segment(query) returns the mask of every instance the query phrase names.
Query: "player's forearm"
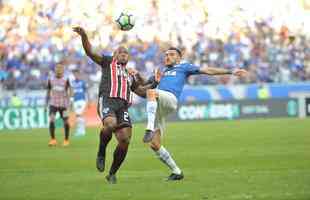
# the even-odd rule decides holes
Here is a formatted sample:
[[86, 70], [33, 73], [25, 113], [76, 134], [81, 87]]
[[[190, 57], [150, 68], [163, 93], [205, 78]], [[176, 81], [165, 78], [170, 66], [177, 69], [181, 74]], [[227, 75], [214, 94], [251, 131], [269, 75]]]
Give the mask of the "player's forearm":
[[158, 83], [154, 82], [153, 83], [149, 83], [145, 85], [139, 85], [134, 91], [134, 93], [143, 98], [146, 98], [146, 94], [148, 89], [152, 89], [156, 88], [156, 87]]
[[81, 37], [83, 48], [86, 54], [87, 55], [91, 57], [93, 55], [91, 43], [89, 41], [87, 34], [82, 34]]
[[87, 56], [91, 58], [92, 60], [98, 64], [101, 64], [104, 58], [97, 54], [93, 52], [91, 43], [89, 42], [88, 37], [86, 34], [87, 33], [83, 33], [82, 35], [81, 33], [82, 43], [83, 47]]
[[204, 67], [200, 69], [200, 71], [202, 74], [213, 75], [222, 75], [233, 74], [232, 70], [220, 68], [208, 67]]
[[146, 85], [147, 84], [147, 80], [143, 77], [142, 77], [140, 73], [137, 73], [135, 76], [136, 80], [139, 85]]

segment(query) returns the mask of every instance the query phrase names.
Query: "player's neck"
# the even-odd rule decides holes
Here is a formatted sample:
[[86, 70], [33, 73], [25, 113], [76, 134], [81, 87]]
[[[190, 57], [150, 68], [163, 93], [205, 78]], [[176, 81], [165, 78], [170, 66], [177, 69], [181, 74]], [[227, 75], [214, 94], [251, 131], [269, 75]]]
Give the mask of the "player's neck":
[[166, 65], [167, 68], [171, 68], [177, 65], [178, 64], [173, 64], [169, 65]]
[[126, 63], [117, 62], [117, 65], [119, 65], [123, 67], [124, 67], [128, 64]]

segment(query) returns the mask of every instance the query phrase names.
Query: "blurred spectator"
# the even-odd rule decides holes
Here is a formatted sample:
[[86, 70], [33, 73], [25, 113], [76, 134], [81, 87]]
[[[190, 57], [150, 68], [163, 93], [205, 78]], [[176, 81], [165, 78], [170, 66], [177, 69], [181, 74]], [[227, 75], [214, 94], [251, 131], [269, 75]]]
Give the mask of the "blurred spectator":
[[[242, 67], [250, 72], [249, 76], [243, 79], [236, 79], [229, 77], [211, 78], [203, 76], [197, 76], [189, 78], [189, 84], [221, 84], [267, 82], [285, 82], [310, 80], [310, 38], [305, 31], [299, 31], [295, 26], [289, 27], [287, 23], [279, 27], [279, 21], [274, 20], [289, 21], [298, 8], [288, 6], [292, 1], [284, 0], [276, 12], [283, 12], [282, 8], [286, 9], [286, 15], [273, 17], [272, 13], [258, 17], [264, 11], [265, 7], [254, 9], [252, 5], [237, 4], [238, 1], [227, 1], [227, 7], [217, 7], [216, 1], [204, 1], [194, 0], [191, 4], [188, 0], [172, 1], [157, 0], [147, 1], [133, 1], [129, 2], [118, 0], [96, 1], [69, 0], [63, 1], [52, 0], [48, 1], [34, 0], [0, 0], [0, 83], [5, 89], [13, 90], [18, 88], [41, 89], [45, 87], [46, 80], [56, 63], [64, 59], [68, 62], [68, 71], [79, 67], [90, 85], [98, 83], [100, 79], [100, 72], [96, 65], [85, 56], [79, 38], [70, 30], [73, 25], [82, 25], [89, 31], [90, 39], [94, 46], [107, 54], [111, 54], [116, 45], [121, 42], [129, 47], [132, 59], [129, 64], [147, 76], [153, 72], [154, 68], [161, 66], [163, 59], [162, 51], [171, 45], [181, 48], [185, 59], [199, 65], [218, 66], [228, 68]], [[113, 13], [118, 13], [117, 5], [134, 6], [140, 16], [134, 29], [125, 33], [118, 30], [113, 24]], [[231, 12], [226, 11], [231, 7]], [[170, 12], [173, 7], [175, 12]], [[214, 8], [221, 9], [220, 12]], [[222, 13], [221, 17], [217, 16]]]
[[22, 106], [22, 100], [18, 97], [16, 93], [15, 92], [11, 98], [11, 103], [10, 101], [11, 106], [15, 107], [19, 107]]

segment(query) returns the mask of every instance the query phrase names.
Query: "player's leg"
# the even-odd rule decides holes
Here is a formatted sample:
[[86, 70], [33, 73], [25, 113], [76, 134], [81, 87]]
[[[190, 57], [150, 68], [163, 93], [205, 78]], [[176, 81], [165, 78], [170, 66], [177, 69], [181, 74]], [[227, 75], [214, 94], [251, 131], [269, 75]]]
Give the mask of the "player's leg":
[[164, 119], [167, 115], [171, 113], [176, 111], [177, 105], [177, 100], [175, 96], [171, 93], [166, 91], [160, 90], [149, 90], [148, 92], [148, 96], [152, 99], [150, 107], [150, 109], [147, 105], [148, 123], [148, 127], [150, 124], [150, 128], [154, 129], [153, 130], [147, 129], [144, 136], [143, 140], [145, 143], [150, 142], [155, 134], [154, 130], [155, 128], [156, 118], [159, 116]]
[[154, 89], [151, 89], [147, 90], [147, 102], [146, 106], [147, 116], [147, 125], [145, 133], [143, 140], [145, 142], [150, 142], [154, 134], [154, 127], [156, 116], [157, 104], [157, 97], [158, 95], [156, 90]]
[[98, 171], [103, 172], [105, 167], [105, 162], [106, 148], [112, 137], [112, 133], [115, 129], [117, 126], [117, 119], [113, 108], [113, 104], [110, 100], [106, 98], [100, 97], [98, 103], [97, 111], [102, 121], [103, 125], [103, 127], [100, 132], [99, 143], [99, 147], [97, 155], [96, 166], [98, 170]]
[[50, 106], [49, 111], [49, 128], [50, 140], [48, 144], [50, 146], [56, 146], [57, 144], [57, 142], [55, 136], [55, 124], [56, 108], [54, 106]]
[[85, 135], [86, 131], [85, 130], [85, 120], [83, 116], [84, 110], [85, 110], [86, 102], [81, 100], [79, 101], [74, 102], [74, 109], [76, 116], [76, 127], [75, 136], [80, 136]]
[[151, 142], [149, 143], [151, 148], [162, 163], [169, 167], [169, 168], [172, 172], [170, 176], [169, 176], [167, 180], [180, 180], [184, 178], [184, 176], [181, 170], [176, 163], [167, 149], [162, 145], [161, 144], [161, 133], [160, 129], [156, 129], [155, 134]]
[[158, 90], [158, 108], [156, 114], [155, 127], [156, 131], [154, 136], [150, 144], [150, 146], [155, 153], [162, 162], [171, 169], [172, 173], [171, 174], [168, 178], [168, 180], [179, 180], [183, 179], [183, 174], [179, 167], [177, 165], [172, 156], [165, 147], [161, 145], [161, 138], [164, 132], [166, 121], [166, 116], [171, 113], [175, 112], [177, 107], [177, 101], [173, 94], [164, 91]]
[[116, 181], [116, 177], [115, 175], [117, 171], [123, 162], [127, 154], [127, 152], [131, 136], [132, 129], [131, 121], [127, 108], [121, 108], [116, 112], [117, 124], [118, 124], [117, 128], [115, 132], [115, 135], [118, 141], [118, 144], [114, 152], [112, 165], [111, 166], [109, 174], [106, 178], [111, 183], [115, 183]]
[[97, 155], [96, 166], [98, 170], [98, 171], [103, 172], [105, 168], [105, 164], [106, 150], [107, 146], [109, 143], [112, 137], [112, 134], [116, 127], [117, 123], [116, 117], [112, 115], [110, 116], [106, 116], [103, 120], [103, 127], [100, 132], [99, 141], [99, 146]]
[[63, 146], [68, 146], [69, 144], [69, 137], [70, 131], [69, 116], [68, 109], [66, 108], [61, 108], [60, 111], [60, 115], [63, 121], [64, 131], [64, 135], [65, 135], [63, 143]]
[[111, 183], [116, 183], [116, 174], [126, 157], [128, 150], [129, 145], [132, 132], [132, 131], [131, 127], [127, 127], [118, 129], [117, 130], [115, 133], [116, 139], [117, 137], [118, 144], [115, 149], [114, 152], [113, 157], [113, 161], [110, 169], [109, 174], [106, 178]]

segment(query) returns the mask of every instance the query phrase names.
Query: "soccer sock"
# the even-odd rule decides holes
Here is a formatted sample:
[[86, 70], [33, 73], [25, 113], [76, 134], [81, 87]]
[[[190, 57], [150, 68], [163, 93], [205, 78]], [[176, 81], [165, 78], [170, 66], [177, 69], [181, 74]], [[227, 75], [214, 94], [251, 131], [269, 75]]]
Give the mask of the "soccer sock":
[[50, 137], [53, 139], [55, 139], [55, 122], [51, 122], [49, 123], [49, 127]]
[[112, 174], [116, 174], [116, 173], [120, 167], [126, 156], [128, 151], [128, 144], [124, 145], [126, 144], [121, 145], [119, 143], [114, 152], [113, 160], [110, 170], [109, 174], [112, 175]]
[[82, 117], [80, 117], [80, 126], [81, 124], [80, 128], [80, 132], [84, 134], [85, 134], [86, 130], [85, 129], [85, 119]]
[[76, 133], [80, 134], [84, 134], [85, 132], [85, 122], [84, 118], [79, 116], [80, 117], [77, 117], [76, 132]]
[[65, 122], [64, 125], [65, 141], [66, 140], [70, 139], [69, 138], [69, 136], [70, 126], [68, 122]]
[[172, 173], [179, 174], [181, 174], [181, 170], [180, 169], [177, 165], [168, 151], [162, 146], [161, 146], [159, 150], [155, 152], [159, 159], [172, 170]]
[[112, 137], [112, 131], [108, 129], [102, 129], [100, 133], [100, 137], [99, 135], [100, 140], [99, 145], [99, 149], [97, 155], [98, 156], [103, 157], [105, 156], [107, 144], [109, 143]]
[[147, 107], [146, 105], [147, 115], [147, 128], [145, 129], [150, 130], [154, 131], [154, 127], [156, 115], [157, 105], [157, 101], [147, 101]]

